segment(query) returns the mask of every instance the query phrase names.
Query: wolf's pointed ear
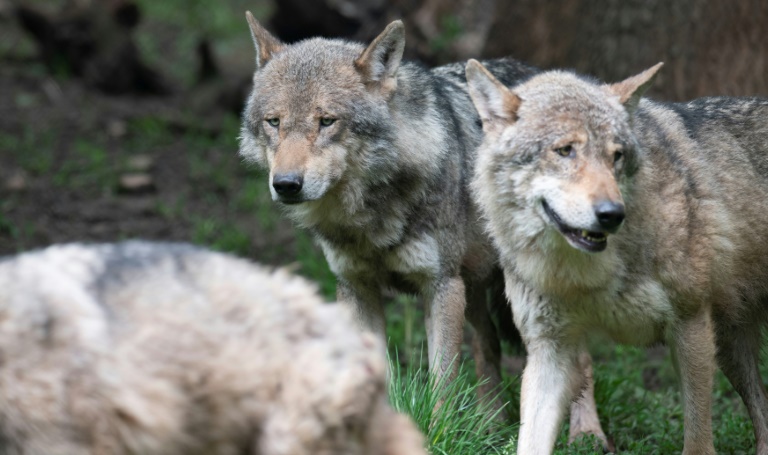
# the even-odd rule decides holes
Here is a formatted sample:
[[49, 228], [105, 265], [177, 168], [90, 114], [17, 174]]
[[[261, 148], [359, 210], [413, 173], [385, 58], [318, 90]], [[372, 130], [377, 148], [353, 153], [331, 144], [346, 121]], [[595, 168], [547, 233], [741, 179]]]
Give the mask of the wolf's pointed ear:
[[619, 101], [624, 105], [628, 112], [633, 113], [646, 90], [650, 87], [663, 64], [661, 62], [641, 73], [624, 80], [625, 81], [603, 86], [608, 92], [619, 97]]
[[368, 86], [379, 88], [385, 96], [393, 93], [397, 86], [396, 74], [403, 56], [405, 44], [405, 33], [402, 21], [398, 20], [389, 24], [386, 28], [360, 55], [355, 61], [355, 66], [362, 74]]
[[506, 125], [513, 123], [517, 120], [517, 113], [521, 100], [518, 96], [499, 81], [477, 60], [470, 59], [466, 67], [466, 77], [470, 96], [479, 114], [483, 124], [483, 130], [487, 133], [498, 132]]
[[256, 52], [256, 70], [261, 69], [275, 54], [284, 48], [284, 44], [271, 34], [263, 27], [259, 23], [248, 10], [246, 16], [254, 43]]

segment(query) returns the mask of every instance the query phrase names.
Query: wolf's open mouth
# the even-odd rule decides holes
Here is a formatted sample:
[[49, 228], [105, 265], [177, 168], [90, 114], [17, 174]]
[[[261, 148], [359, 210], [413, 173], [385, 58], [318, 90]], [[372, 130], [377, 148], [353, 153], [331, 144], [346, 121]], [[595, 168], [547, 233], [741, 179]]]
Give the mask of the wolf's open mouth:
[[546, 200], [542, 200], [542, 205], [545, 212], [558, 228], [561, 233], [569, 242], [573, 247], [589, 252], [599, 252], [604, 250], [607, 246], [607, 235], [603, 233], [572, 228], [566, 225], [555, 212], [551, 209]]

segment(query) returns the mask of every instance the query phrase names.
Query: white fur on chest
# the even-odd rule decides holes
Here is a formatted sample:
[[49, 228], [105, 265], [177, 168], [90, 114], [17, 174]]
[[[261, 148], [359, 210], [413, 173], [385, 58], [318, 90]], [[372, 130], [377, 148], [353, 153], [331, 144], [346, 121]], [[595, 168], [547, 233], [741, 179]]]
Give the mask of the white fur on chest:
[[594, 297], [574, 304], [573, 318], [587, 330], [595, 325], [617, 342], [634, 345], [646, 345], [662, 341], [667, 328], [673, 320], [675, 315], [671, 302], [661, 283], [649, 279], [635, 284], [624, 292], [617, 294], [611, 293], [599, 294]]
[[515, 277], [507, 279], [508, 293], [517, 325], [531, 337], [541, 337], [576, 340], [597, 331], [605, 333], [618, 342], [636, 345], [645, 345], [661, 341], [666, 328], [675, 317], [673, 305], [662, 283], [652, 277], [629, 273], [617, 252], [610, 249], [598, 255], [588, 255], [580, 252], [543, 254], [539, 251], [521, 251], [514, 262]]
[[381, 276], [383, 272], [397, 273], [416, 282], [433, 279], [440, 274], [440, 252], [436, 239], [427, 233], [418, 237], [411, 239], [396, 247], [384, 250], [372, 247], [366, 248], [343, 248], [337, 247], [320, 239], [320, 244], [332, 271], [338, 276], [349, 278], [360, 276]]

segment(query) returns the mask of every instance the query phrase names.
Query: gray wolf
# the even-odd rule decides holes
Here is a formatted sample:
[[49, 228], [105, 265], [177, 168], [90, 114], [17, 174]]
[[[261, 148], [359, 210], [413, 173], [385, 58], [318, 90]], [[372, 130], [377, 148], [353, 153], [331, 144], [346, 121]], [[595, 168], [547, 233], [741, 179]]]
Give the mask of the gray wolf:
[[[474, 148], [481, 140], [479, 120], [467, 93], [462, 63], [429, 70], [401, 60], [406, 39], [401, 21], [392, 22], [369, 46], [347, 41], [315, 38], [289, 45], [281, 43], [247, 13], [256, 51], [254, 86], [243, 116], [240, 153], [246, 160], [268, 169], [271, 195], [295, 222], [311, 231], [337, 278], [338, 300], [354, 308], [359, 324], [386, 339], [382, 291], [389, 289], [418, 295], [424, 299], [430, 365], [439, 375], [456, 373], [465, 315], [477, 333], [476, 366], [489, 391], [501, 383], [498, 369], [500, 350], [496, 330], [486, 306], [486, 294], [497, 259], [494, 251], [478, 220], [479, 215], [469, 193], [469, 182], [474, 164]], [[535, 71], [510, 59], [487, 63], [500, 78], [511, 83]]]
[[282, 271], [271, 272], [244, 260], [182, 244], [158, 244], [135, 241], [117, 244], [61, 245], [0, 260], [0, 451], [4, 454], [285, 454], [388, 454], [426, 455], [420, 434], [408, 418], [395, 413], [386, 402], [386, 367], [377, 338], [360, 332], [344, 307], [322, 302], [311, 285]]
[[581, 386], [580, 361], [586, 336], [603, 331], [619, 342], [642, 345], [666, 341], [671, 348], [679, 374], [684, 405], [684, 454], [715, 454], [711, 425], [711, 396], [716, 360], [744, 401], [754, 424], [758, 453], [768, 453], [768, 401], [756, 366], [768, 292], [768, 216], [762, 202], [768, 197], [768, 100], [755, 98], [704, 98], [681, 104], [665, 104], [640, 98], [662, 64], [617, 84], [604, 85], [568, 72], [545, 72], [510, 90], [477, 62], [470, 62], [466, 70], [471, 93], [482, 120], [486, 136], [480, 148], [473, 188], [500, 254], [513, 315], [528, 350], [528, 363], [523, 373], [518, 454], [551, 453], [565, 407]]

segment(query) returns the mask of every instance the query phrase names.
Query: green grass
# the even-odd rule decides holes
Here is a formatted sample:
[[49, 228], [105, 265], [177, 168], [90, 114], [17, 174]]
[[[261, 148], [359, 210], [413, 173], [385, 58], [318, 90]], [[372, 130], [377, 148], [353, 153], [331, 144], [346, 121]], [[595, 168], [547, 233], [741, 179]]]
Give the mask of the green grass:
[[225, 223], [212, 218], [201, 218], [194, 221], [193, 237], [192, 242], [215, 249], [243, 256], [247, 256], [251, 249], [251, 240], [249, 234], [234, 225]]
[[8, 234], [11, 237], [15, 239], [18, 238], [19, 231], [16, 225], [10, 220], [0, 211], [0, 233]]
[[[645, 349], [616, 345], [599, 340], [592, 345], [595, 362], [595, 396], [603, 427], [621, 454], [660, 454], [680, 453], [683, 447], [683, 414], [674, 368], [668, 355], [664, 358], [650, 357]], [[420, 309], [413, 309], [413, 322], [407, 322], [404, 303], [396, 301], [387, 315], [390, 352], [402, 352], [403, 346], [410, 351], [411, 360], [404, 363], [394, 354], [390, 400], [396, 408], [411, 415], [427, 436], [430, 453], [515, 454], [518, 427], [514, 419], [499, 431], [499, 437], [488, 439], [484, 431], [475, 431], [483, 417], [490, 426], [489, 411], [477, 403], [474, 395], [477, 383], [471, 371], [471, 362], [462, 365], [462, 373], [446, 392], [456, 404], [445, 408], [446, 414], [436, 415], [431, 413], [432, 405], [441, 398], [433, 392], [426, 374], [424, 344], [416, 346], [406, 343], [406, 327], [410, 324], [415, 334], [410, 335], [412, 340], [423, 340], [423, 326]], [[751, 454], [755, 451], [752, 427], [744, 406], [722, 373], [717, 372], [713, 394], [713, 422], [715, 446], [719, 454]], [[568, 445], [568, 423], [565, 419], [555, 449], [557, 455], [599, 453], [597, 440], [592, 437], [580, 438]], [[509, 402], [515, 416], [519, 407], [520, 380], [515, 376], [507, 376], [502, 397]], [[643, 376], [654, 370], [659, 382], [658, 387], [647, 388]], [[433, 419], [440, 419], [431, 428], [428, 423]], [[448, 443], [443, 435], [450, 435]]]
[[463, 364], [458, 376], [448, 384], [444, 379], [435, 380], [436, 375], [427, 374], [427, 369], [412, 367], [402, 368], [396, 356], [392, 365], [389, 388], [390, 401], [395, 409], [410, 415], [425, 437], [430, 453], [444, 455], [503, 454], [506, 441], [516, 432], [516, 426], [500, 425], [495, 418], [496, 414], [489, 405], [479, 401], [477, 397], [477, 389], [480, 384], [473, 380]]
[[398, 295], [389, 305], [386, 310], [388, 343], [389, 352], [401, 353], [403, 359], [408, 359], [410, 364], [418, 360], [420, 366], [426, 366], [426, 359], [421, 355], [423, 348], [426, 344], [426, 334], [424, 328], [424, 316], [423, 311], [416, 298], [406, 295]]
[[78, 137], [72, 145], [72, 152], [67, 160], [63, 162], [59, 168], [53, 176], [53, 181], [57, 186], [77, 188], [88, 186], [96, 186], [107, 192], [115, 188], [117, 180], [117, 170], [108, 163], [109, 155], [105, 147], [93, 141]]
[[[658, 454], [681, 453], [683, 446], [683, 414], [677, 382], [669, 356], [661, 361], [649, 359], [645, 349], [609, 345], [592, 349], [595, 354], [595, 396], [603, 428], [613, 439], [619, 452], [623, 454]], [[717, 372], [713, 397], [713, 426], [717, 453], [738, 454], [754, 453], [754, 441], [751, 424], [744, 406], [723, 375]], [[565, 421], [557, 443], [555, 454], [571, 454], [594, 453], [594, 440], [587, 439], [568, 446], [568, 425]], [[650, 390], [644, 385], [643, 374], [648, 368], [657, 369], [661, 386], [655, 390]], [[516, 445], [512, 439], [507, 448], [510, 454], [515, 453]]]
[[54, 140], [54, 131], [38, 132], [30, 127], [25, 127], [21, 135], [11, 134], [0, 131], [0, 152], [14, 157], [21, 168], [32, 175], [43, 175], [48, 173], [54, 168], [54, 154], [53, 150]]

